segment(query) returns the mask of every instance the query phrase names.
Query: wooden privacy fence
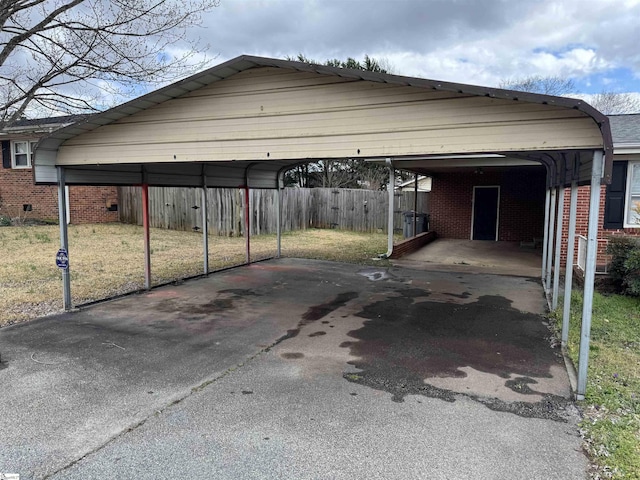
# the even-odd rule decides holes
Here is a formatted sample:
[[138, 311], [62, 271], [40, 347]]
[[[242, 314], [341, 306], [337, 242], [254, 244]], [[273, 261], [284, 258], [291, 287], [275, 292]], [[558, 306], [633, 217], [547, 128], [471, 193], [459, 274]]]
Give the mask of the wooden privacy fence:
[[[311, 228], [335, 228], [363, 232], [387, 231], [388, 192], [357, 189], [305, 188], [286, 188], [281, 191], [282, 199], [282, 230], [289, 231]], [[176, 187], [149, 187], [150, 226], [154, 227], [179, 230], [202, 230], [202, 198], [201, 189]], [[207, 192], [209, 228], [211, 234], [227, 236], [241, 236], [244, 230], [243, 208], [244, 200], [244, 190], [225, 188], [209, 188]], [[251, 189], [250, 193], [251, 219], [251, 235], [276, 233], [277, 198], [275, 190]], [[119, 187], [119, 209], [121, 222], [142, 225], [141, 187]], [[396, 192], [394, 198], [394, 229], [401, 231], [403, 227], [403, 211], [414, 210], [414, 192]], [[418, 212], [429, 213], [429, 193], [418, 192]]]

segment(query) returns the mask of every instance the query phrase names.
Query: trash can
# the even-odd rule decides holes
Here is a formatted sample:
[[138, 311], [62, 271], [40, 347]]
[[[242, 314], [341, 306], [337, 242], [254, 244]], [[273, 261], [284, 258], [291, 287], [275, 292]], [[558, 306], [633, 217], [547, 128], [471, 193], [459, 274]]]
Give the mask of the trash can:
[[[403, 234], [403, 238], [408, 238], [414, 236], [413, 232], [414, 228], [414, 211], [406, 211], [402, 213], [404, 217]], [[415, 213], [416, 225], [416, 230], [415, 235], [429, 231], [429, 214], [423, 213]]]

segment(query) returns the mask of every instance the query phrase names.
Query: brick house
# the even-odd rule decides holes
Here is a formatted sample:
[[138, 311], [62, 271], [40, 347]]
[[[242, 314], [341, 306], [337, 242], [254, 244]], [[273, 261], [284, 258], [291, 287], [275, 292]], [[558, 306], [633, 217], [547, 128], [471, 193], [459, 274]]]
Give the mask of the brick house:
[[[614, 159], [611, 185], [601, 186], [600, 209], [598, 228], [598, 258], [597, 263], [599, 267], [604, 267], [608, 261], [606, 254], [606, 246], [610, 237], [618, 235], [627, 235], [640, 236], [640, 114], [610, 115], [609, 117], [614, 145]], [[586, 186], [578, 188], [578, 209], [576, 227], [576, 235], [586, 236], [588, 225], [588, 207], [590, 191], [590, 187]], [[569, 191], [566, 191], [564, 205], [562, 255], [562, 265], [566, 263], [566, 243], [568, 227], [569, 203]]]
[[[431, 228], [442, 238], [528, 242], [544, 237], [545, 199], [545, 168], [532, 162], [506, 158], [500, 166], [487, 166], [486, 156], [468, 156], [468, 167], [448, 170], [445, 162], [428, 173], [434, 177], [430, 200]], [[640, 114], [609, 116], [614, 145], [614, 165], [611, 185], [603, 186], [600, 205], [598, 265], [603, 266], [609, 261], [605, 253], [608, 240], [612, 235], [640, 235], [640, 195]], [[588, 225], [588, 210], [590, 187], [584, 186], [578, 188], [578, 207], [576, 227], [576, 235], [586, 236]], [[566, 262], [566, 243], [568, 235], [569, 203], [570, 189], [565, 189], [563, 222], [562, 265]]]
[[[56, 186], [35, 185], [33, 180], [32, 159], [38, 140], [53, 131], [84, 119], [84, 116], [64, 116], [47, 118], [22, 120], [12, 126], [0, 131], [0, 136], [2, 151], [2, 168], [0, 168], [0, 215], [12, 218], [18, 217], [33, 220], [58, 221], [58, 209], [57, 190]], [[69, 214], [70, 224], [118, 222], [118, 193], [116, 187], [70, 186], [67, 191], [68, 195]]]

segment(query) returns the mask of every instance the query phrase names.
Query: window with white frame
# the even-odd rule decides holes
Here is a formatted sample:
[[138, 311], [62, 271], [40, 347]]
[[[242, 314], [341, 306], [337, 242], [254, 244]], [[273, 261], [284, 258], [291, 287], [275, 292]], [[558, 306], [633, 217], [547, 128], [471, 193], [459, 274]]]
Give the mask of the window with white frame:
[[625, 203], [626, 207], [625, 218], [625, 227], [632, 228], [636, 228], [640, 227], [640, 161], [630, 161], [628, 165], [627, 176], [626, 194]]
[[37, 141], [27, 140], [22, 140], [20, 141], [12, 141], [11, 146], [12, 168], [32, 168], [32, 157]]

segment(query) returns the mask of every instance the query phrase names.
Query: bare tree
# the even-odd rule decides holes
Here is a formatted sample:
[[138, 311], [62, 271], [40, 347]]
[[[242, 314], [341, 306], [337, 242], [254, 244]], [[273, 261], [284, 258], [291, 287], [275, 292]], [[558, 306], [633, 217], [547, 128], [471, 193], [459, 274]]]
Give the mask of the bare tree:
[[527, 77], [507, 79], [500, 81], [498, 88], [549, 95], [559, 96], [568, 95], [573, 93], [577, 93], [577, 89], [573, 80], [555, 76], [545, 76], [535, 75]]
[[201, 69], [209, 60], [195, 60], [200, 46], [186, 39], [187, 28], [200, 24], [202, 14], [218, 5], [219, 0], [0, 0], [0, 128], [11, 124], [32, 110], [50, 113], [67, 113], [90, 112], [100, 109], [96, 96], [89, 93], [111, 88], [122, 95], [139, 93], [140, 85], [156, 84], [169, 81]]
[[640, 95], [628, 93], [619, 93], [602, 91], [604, 92], [591, 96], [588, 102], [595, 108], [606, 115], [640, 113]]

